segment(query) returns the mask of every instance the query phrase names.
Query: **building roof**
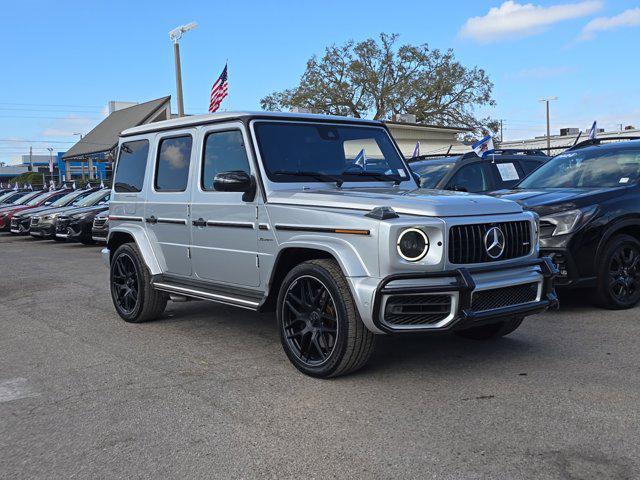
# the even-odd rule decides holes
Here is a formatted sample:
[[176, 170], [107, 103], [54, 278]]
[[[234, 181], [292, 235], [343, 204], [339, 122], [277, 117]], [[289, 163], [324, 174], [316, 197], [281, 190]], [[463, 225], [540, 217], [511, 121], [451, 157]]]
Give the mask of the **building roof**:
[[449, 130], [458, 133], [469, 132], [473, 129], [465, 127], [460, 127], [442, 126], [419, 123], [406, 122], [388, 121], [383, 122], [390, 126], [402, 128], [413, 129], [427, 130], [436, 131]]
[[164, 107], [170, 100], [170, 96], [166, 96], [158, 99], [153, 100], [113, 112], [66, 152], [62, 158], [67, 159], [105, 152], [109, 151], [117, 145], [119, 136], [122, 131], [143, 124], [149, 120]]
[[[532, 139], [528, 139], [502, 142], [500, 147], [506, 149], [512, 148], [533, 149], [537, 149], [545, 151], [547, 147], [547, 140], [546, 136], [540, 136]], [[569, 148], [575, 143], [578, 136], [576, 133], [569, 135], [550, 135], [551, 154], [556, 155]], [[611, 137], [621, 136], [640, 137], [640, 129], [631, 129], [620, 132], [604, 132], [596, 134], [598, 139], [605, 139]], [[588, 134], [583, 131], [578, 142], [588, 139]]]

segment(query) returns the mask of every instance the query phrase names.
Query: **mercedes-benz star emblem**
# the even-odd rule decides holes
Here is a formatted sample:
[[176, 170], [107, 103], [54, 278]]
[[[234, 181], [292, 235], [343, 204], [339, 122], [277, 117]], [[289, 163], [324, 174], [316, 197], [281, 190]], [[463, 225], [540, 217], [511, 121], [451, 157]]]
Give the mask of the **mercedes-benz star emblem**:
[[505, 248], [505, 237], [503, 232], [500, 228], [496, 227], [491, 227], [487, 232], [484, 238], [484, 243], [485, 249], [487, 253], [492, 259], [496, 259], [502, 256], [504, 252]]

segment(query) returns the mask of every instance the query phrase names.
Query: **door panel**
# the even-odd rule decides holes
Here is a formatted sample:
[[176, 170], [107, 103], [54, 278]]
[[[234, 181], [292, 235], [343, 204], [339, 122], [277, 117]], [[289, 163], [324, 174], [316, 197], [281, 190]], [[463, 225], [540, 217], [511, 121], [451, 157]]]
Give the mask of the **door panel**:
[[198, 170], [198, 182], [193, 191], [191, 210], [191, 254], [194, 273], [198, 278], [224, 283], [253, 287], [260, 285], [257, 259], [256, 199], [246, 202], [242, 200], [243, 192], [226, 192], [216, 191], [213, 186], [213, 179], [217, 173], [241, 170], [253, 175], [246, 148], [248, 140], [242, 124], [235, 123], [216, 127], [203, 128], [201, 137], [202, 153]]
[[145, 222], [148, 233], [156, 250], [156, 254], [163, 264], [164, 272], [175, 275], [190, 276], [192, 272], [191, 261], [189, 257], [190, 229], [189, 206], [190, 196], [189, 181], [192, 159], [195, 155], [193, 147], [193, 131], [172, 132], [170, 135], [158, 136], [154, 167], [153, 182], [151, 187], [145, 212]]

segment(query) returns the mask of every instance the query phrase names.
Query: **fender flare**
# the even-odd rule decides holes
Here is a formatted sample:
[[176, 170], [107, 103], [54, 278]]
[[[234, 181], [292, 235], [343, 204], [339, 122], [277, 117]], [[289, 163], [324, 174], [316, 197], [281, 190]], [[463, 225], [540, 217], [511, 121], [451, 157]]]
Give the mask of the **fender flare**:
[[282, 253], [291, 248], [323, 251], [333, 256], [338, 263], [346, 277], [368, 277], [372, 276], [371, 272], [367, 269], [361, 257], [353, 245], [345, 240], [329, 236], [307, 235], [300, 235], [294, 237], [287, 241], [279, 244], [279, 249], [276, 255], [273, 271], [275, 271]]
[[594, 258], [594, 269], [597, 269], [598, 260], [602, 254], [606, 245], [613, 236], [620, 230], [627, 227], [640, 227], [640, 217], [634, 217], [628, 218], [628, 217], [616, 221], [605, 230], [596, 248], [596, 254]]
[[108, 247], [114, 233], [122, 233], [132, 237], [138, 248], [148, 269], [152, 275], [158, 275], [162, 273], [160, 263], [153, 250], [147, 234], [142, 226], [133, 224], [124, 224], [110, 228], [107, 240], [107, 245]]

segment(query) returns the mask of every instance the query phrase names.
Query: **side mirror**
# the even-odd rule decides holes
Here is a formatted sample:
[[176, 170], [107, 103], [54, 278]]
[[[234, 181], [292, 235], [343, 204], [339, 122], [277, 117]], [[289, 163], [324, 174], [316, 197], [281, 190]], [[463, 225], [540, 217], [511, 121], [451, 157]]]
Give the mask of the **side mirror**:
[[253, 176], [250, 175], [243, 171], [229, 171], [227, 172], [219, 172], [214, 178], [213, 186], [215, 191], [230, 192], [243, 192], [244, 194], [242, 198], [243, 201], [251, 201], [255, 197], [256, 187], [256, 182]]

